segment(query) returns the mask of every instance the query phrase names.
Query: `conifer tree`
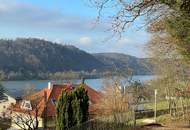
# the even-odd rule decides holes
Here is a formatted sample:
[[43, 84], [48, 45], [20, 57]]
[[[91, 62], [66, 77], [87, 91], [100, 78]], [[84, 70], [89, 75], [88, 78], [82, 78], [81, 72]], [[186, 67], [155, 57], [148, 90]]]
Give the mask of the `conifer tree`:
[[64, 90], [63, 90], [59, 99], [58, 102], [56, 109], [57, 110], [56, 117], [56, 130], [62, 130], [70, 128], [73, 124], [72, 123], [72, 109], [71, 104], [72, 98], [71, 93]]
[[89, 101], [87, 90], [85, 88], [84, 79], [80, 86], [76, 88], [69, 92], [64, 90], [62, 92], [59, 98], [56, 108], [57, 111], [56, 116], [56, 130], [64, 130], [77, 125], [78, 127], [82, 123], [88, 120], [88, 109], [89, 105], [88, 101]]
[[5, 91], [5, 90], [2, 84], [0, 84], [0, 100], [6, 99], [4, 98], [7, 96], [4, 95]]
[[89, 100], [87, 91], [85, 89], [85, 84], [81, 84], [80, 87], [76, 88], [73, 92], [73, 100], [72, 102], [73, 112], [75, 116], [75, 121], [77, 125], [79, 125], [83, 122], [87, 121], [88, 117], [88, 110], [89, 104], [88, 102]]

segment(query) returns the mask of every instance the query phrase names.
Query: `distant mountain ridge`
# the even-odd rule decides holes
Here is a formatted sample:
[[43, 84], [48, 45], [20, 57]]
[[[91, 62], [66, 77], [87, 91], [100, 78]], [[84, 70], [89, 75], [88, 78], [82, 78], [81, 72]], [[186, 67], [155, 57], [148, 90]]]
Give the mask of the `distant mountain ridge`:
[[139, 75], [153, 74], [152, 73], [152, 66], [149, 62], [150, 59], [146, 58], [139, 58], [132, 56], [120, 53], [97, 53], [93, 54], [96, 58], [104, 64], [106, 65], [106, 68], [114, 69], [115, 68], [122, 70], [129, 68], [132, 69], [133, 73]]
[[90, 72], [94, 70], [101, 71], [106, 71], [110, 69], [113, 65], [120, 69], [125, 69], [123, 68], [130, 67], [134, 70], [135, 74], [148, 74], [151, 72], [148, 68], [149, 64], [146, 59], [141, 59], [134, 57], [122, 54], [116, 53], [103, 53], [91, 54], [79, 49], [74, 46], [68, 45], [63, 45], [39, 39], [33, 38], [19, 38], [15, 40], [6, 40], [0, 39], [0, 69], [5, 73], [15, 72], [19, 74], [28, 73], [26, 74], [50, 72], [51, 73], [67, 71], [86, 71]]

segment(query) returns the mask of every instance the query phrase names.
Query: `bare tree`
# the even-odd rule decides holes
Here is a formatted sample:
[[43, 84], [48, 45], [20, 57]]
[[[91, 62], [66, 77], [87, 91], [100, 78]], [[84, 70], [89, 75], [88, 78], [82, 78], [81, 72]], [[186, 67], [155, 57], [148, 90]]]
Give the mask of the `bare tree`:
[[[149, 51], [151, 56], [153, 57], [151, 61], [151, 62], [154, 66], [154, 75], [158, 75], [157, 79], [150, 82], [152, 88], [154, 88], [158, 89], [159, 93], [158, 97], [162, 100], [164, 100], [163, 96], [164, 98], [165, 96], [168, 102], [168, 106], [171, 115], [176, 115], [177, 107], [177, 98], [176, 93], [180, 90], [186, 90], [188, 87], [188, 73], [187, 75], [188, 66], [184, 57], [181, 55], [179, 46], [176, 45], [180, 43], [180, 41], [179, 40], [169, 34], [166, 30], [166, 26], [164, 20], [157, 20], [157, 21], [149, 26], [148, 31], [152, 32], [154, 34], [153, 35], [147, 47]], [[184, 114], [184, 110], [183, 108], [183, 112]], [[182, 103], [184, 103], [183, 100]]]
[[[103, 87], [101, 93], [102, 91], [102, 97], [98, 104], [97, 105], [98, 109], [99, 107], [100, 109], [101, 116], [103, 116], [102, 112], [103, 113], [106, 115], [110, 115], [110, 117], [110, 118], [105, 118], [112, 121], [115, 123], [120, 124], [129, 122], [131, 116], [130, 116], [126, 114], [130, 111], [129, 110], [128, 93], [126, 92], [124, 87], [122, 83], [121, 84], [121, 79], [117, 78], [116, 79], [108, 78], [103, 83]], [[109, 117], [109, 116], [105, 116], [108, 117]]]
[[13, 113], [12, 122], [13, 123], [17, 125], [19, 127], [24, 130], [38, 130], [39, 121], [38, 116], [39, 112], [38, 114], [39, 107], [38, 109], [37, 105], [33, 105], [33, 110], [24, 110], [21, 112], [17, 112]]
[[23, 96], [26, 97], [26, 96], [34, 94], [37, 90], [35, 86], [29, 85], [30, 86], [26, 86], [24, 89]]
[[[42, 97], [37, 97], [29, 96], [24, 98], [27, 100], [23, 100], [18, 103], [15, 105], [16, 109], [15, 110], [13, 105], [12, 110], [12, 123], [17, 125], [19, 127], [24, 130], [38, 130], [39, 126], [39, 121], [40, 121], [39, 117], [41, 113], [39, 111], [43, 109], [41, 104], [40, 106], [39, 103], [40, 102], [43, 100], [45, 104], [43, 114], [43, 119], [44, 129], [48, 128], [47, 127], [47, 94], [45, 91], [44, 94]], [[29, 99], [32, 98], [32, 100]], [[21, 106], [18, 106], [19, 105]]]
[[[127, 29], [128, 25], [132, 24], [133, 23], [140, 18], [144, 17], [145, 15], [147, 21], [148, 22], [143, 25], [148, 25], [157, 19], [166, 16], [171, 13], [169, 6], [166, 2], [159, 0], [131, 0], [133, 1], [127, 0], [89, 0], [91, 5], [97, 9], [98, 11], [98, 21], [105, 16], [107, 18], [111, 21], [111, 26], [110, 30], [117, 34], [122, 34]], [[108, 14], [104, 13], [107, 12], [112, 12]]]

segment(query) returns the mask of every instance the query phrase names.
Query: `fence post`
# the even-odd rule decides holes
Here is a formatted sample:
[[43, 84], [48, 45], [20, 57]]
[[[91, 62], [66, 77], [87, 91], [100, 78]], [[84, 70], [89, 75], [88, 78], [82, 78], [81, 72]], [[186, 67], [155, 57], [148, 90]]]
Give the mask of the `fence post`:
[[156, 123], [157, 110], [157, 90], [156, 88], [154, 92], [155, 96], [155, 107], [154, 116], [154, 120]]

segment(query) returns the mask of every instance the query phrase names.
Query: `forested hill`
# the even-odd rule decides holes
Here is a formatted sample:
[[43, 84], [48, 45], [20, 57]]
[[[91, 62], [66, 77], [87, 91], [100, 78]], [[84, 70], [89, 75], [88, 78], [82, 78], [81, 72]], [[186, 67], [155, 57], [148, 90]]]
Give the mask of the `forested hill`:
[[66, 71], [71, 70], [78, 71], [82, 70], [86, 71], [90, 71], [97, 68], [102, 68], [103, 64], [94, 57], [91, 55], [73, 46], [66, 45], [64, 46], [47, 41], [43, 40], [35, 39], [18, 39], [14, 40], [0, 40], [0, 68], [6, 71], [24, 71], [28, 70], [33, 72], [37, 71], [38, 72], [40, 71], [45, 72], [50, 71], [48, 72]]
[[[9, 76], [20, 75], [24, 75], [26, 76], [36, 74], [50, 73], [70, 71], [82, 71], [91, 72], [92, 70], [103, 71], [107, 70], [113, 65], [112, 62], [118, 67], [122, 70], [127, 65], [135, 70], [136, 74], [144, 74], [148, 72], [147, 68], [140, 64], [143, 63], [140, 59], [133, 57], [122, 55], [122, 57], [118, 57], [118, 54], [115, 58], [113, 53], [112, 57], [105, 56], [107, 54], [95, 54], [93, 55], [88, 53], [73, 46], [69, 45], [62, 45], [39, 39], [29, 38], [27, 39], [21, 38], [14, 40], [0, 40], [0, 69], [5, 75], [9, 73]], [[107, 55], [111, 56], [110, 54]]]
[[136, 74], [140, 74], [144, 75], [147, 74], [151, 74], [152, 72], [152, 68], [154, 67], [150, 64], [149, 60], [151, 59], [143, 58], [139, 58], [132, 56], [124, 54], [118, 53], [96, 53], [94, 54], [93, 54], [97, 59], [107, 66], [107, 68], [116, 68], [120, 70], [123, 70], [128, 68], [132, 69], [133, 73]]

